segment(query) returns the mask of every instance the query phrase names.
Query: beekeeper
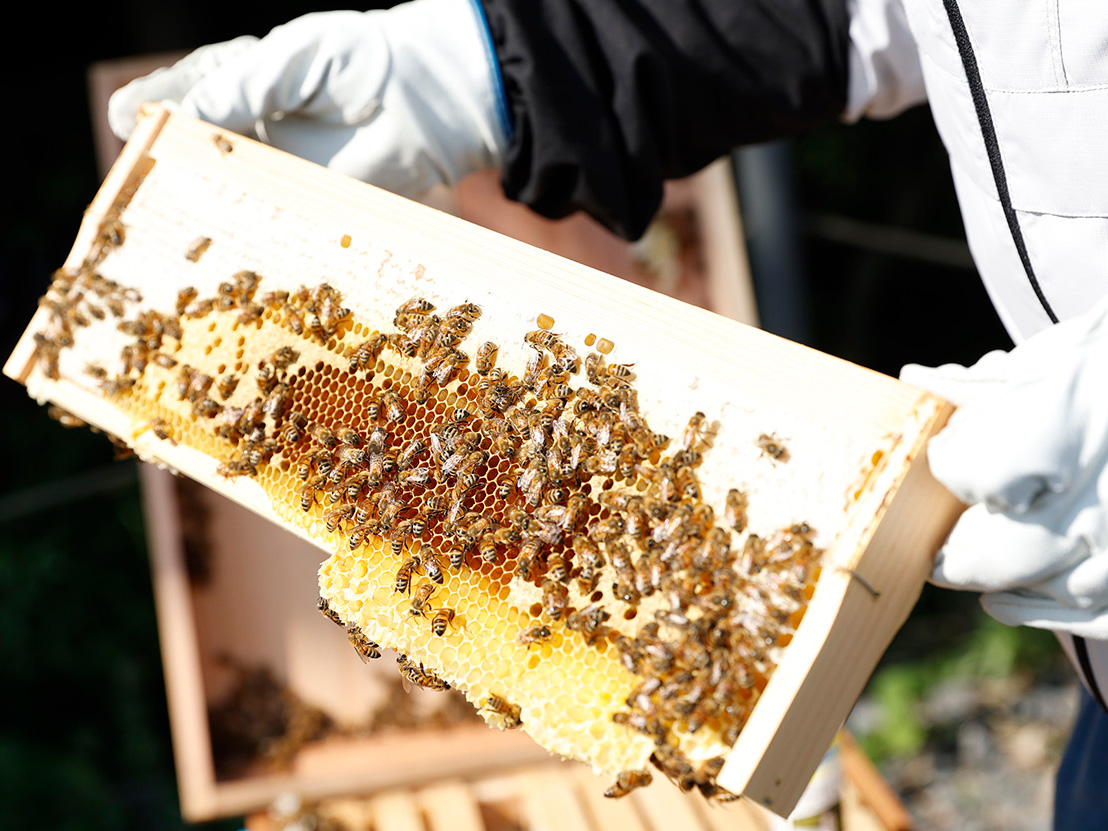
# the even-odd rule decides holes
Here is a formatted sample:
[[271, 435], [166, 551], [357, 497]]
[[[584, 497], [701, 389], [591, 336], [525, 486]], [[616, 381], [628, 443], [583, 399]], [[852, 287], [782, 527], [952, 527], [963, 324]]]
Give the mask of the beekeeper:
[[1053, 629], [1081, 674], [1087, 694], [1057, 782], [1056, 829], [1108, 828], [1108, 475], [1108, 98], [1108, 4], [1084, 0], [988, 2], [984, 0], [706, 0], [690, 5], [657, 0], [416, 0], [388, 11], [319, 13], [301, 17], [259, 38], [245, 37], [199, 49], [174, 66], [138, 80], [112, 96], [109, 115], [114, 132], [126, 138], [143, 101], [172, 101], [177, 109], [403, 194], [417, 196], [436, 183], [454, 184], [473, 170], [498, 167], [506, 195], [554, 218], [582, 209], [624, 237], [640, 236], [661, 201], [663, 179], [690, 174], [737, 145], [788, 135], [829, 120], [887, 116], [927, 99], [948, 152], [970, 244], [982, 279], [1017, 348], [984, 356], [974, 367], [904, 368], [903, 378], [962, 404], [948, 427], [930, 443], [929, 460], [937, 478], [969, 506], [938, 557], [932, 580], [941, 585], [981, 592], [985, 610], [1003, 622]]

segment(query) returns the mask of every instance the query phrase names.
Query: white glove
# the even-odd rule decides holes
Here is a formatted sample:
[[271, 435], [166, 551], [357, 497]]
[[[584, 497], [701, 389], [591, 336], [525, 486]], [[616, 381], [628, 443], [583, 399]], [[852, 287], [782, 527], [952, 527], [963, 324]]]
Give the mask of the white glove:
[[987, 612], [1001, 622], [1056, 630], [1096, 639], [1108, 639], [1108, 299], [1080, 317], [1056, 325], [1008, 352], [990, 352], [971, 368], [949, 365], [933, 369], [912, 365], [903, 368], [900, 379], [932, 391], [960, 405], [945, 429], [929, 443], [928, 458], [933, 475], [969, 507], [956, 524], [939, 555], [931, 579], [937, 585], [983, 592], [982, 603]]
[[177, 111], [262, 140], [287, 151], [402, 194], [415, 197], [439, 182], [451, 185], [472, 171], [500, 165], [509, 127], [498, 68], [482, 13], [472, 0], [416, 0], [383, 12], [336, 11], [306, 15], [276, 28], [261, 40], [249, 36], [200, 48], [171, 67], [161, 69], [118, 90], [109, 101], [109, 123], [117, 136], [128, 137], [142, 103], [161, 100]]

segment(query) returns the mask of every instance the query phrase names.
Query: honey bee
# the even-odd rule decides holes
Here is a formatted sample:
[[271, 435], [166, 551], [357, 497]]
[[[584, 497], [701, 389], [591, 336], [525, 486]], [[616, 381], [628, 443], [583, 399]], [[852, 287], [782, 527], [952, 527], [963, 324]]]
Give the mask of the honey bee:
[[160, 418], [154, 418], [149, 425], [149, 429], [160, 439], [168, 441], [175, 446], [178, 443], [173, 439], [169, 423]]
[[380, 645], [368, 638], [361, 629], [354, 625], [347, 628], [348, 640], [355, 650], [361, 660], [365, 663], [381, 657], [381, 652]]
[[496, 695], [489, 695], [480, 709], [490, 711], [496, 717], [495, 722], [489, 721], [490, 725], [502, 730], [516, 729], [522, 725], [521, 708]]
[[340, 473], [341, 480], [341, 471], [348, 468], [362, 465], [366, 463], [368, 459], [368, 455], [366, 451], [360, 447], [344, 444], [339, 446], [335, 452], [334, 459], [335, 464], [333, 468]]
[[550, 579], [555, 580], [561, 583], [566, 583], [569, 579], [569, 570], [563, 557], [556, 554], [551, 554], [547, 559], [546, 566], [548, 575]]
[[104, 246], [117, 247], [123, 244], [125, 239], [125, 231], [122, 223], [117, 216], [109, 216], [101, 225], [98, 230], [97, 241]]
[[482, 312], [481, 307], [473, 303], [467, 302], [452, 308], [447, 315], [447, 319], [461, 319], [471, 323], [477, 320], [480, 316]]
[[593, 604], [583, 609], [570, 613], [566, 621], [567, 628], [580, 632], [584, 635], [586, 642], [590, 644], [606, 630], [605, 623], [611, 617], [609, 613], [597, 604]]
[[326, 481], [326, 477], [322, 475], [318, 475], [308, 480], [298, 491], [300, 498], [300, 506], [303, 511], [307, 512], [315, 503], [316, 495]]
[[314, 442], [326, 448], [335, 448], [338, 444], [338, 439], [331, 430], [324, 426], [319, 424], [313, 424], [308, 430], [308, 432]]
[[225, 478], [233, 478], [244, 475], [257, 476], [257, 471], [255, 467], [247, 462], [237, 459], [233, 459], [221, 463], [217, 468], [217, 474]]
[[501, 476], [497, 479], [495, 493], [498, 499], [507, 501], [515, 491], [515, 484], [513, 476], [509, 473]]
[[185, 254], [185, 258], [191, 262], [197, 262], [206, 251], [212, 242], [211, 238], [202, 236], [194, 240], [189, 246]]
[[682, 440], [683, 447], [687, 450], [694, 450], [704, 446], [709, 434], [710, 429], [705, 413], [697, 411], [689, 420], [684, 430]]
[[467, 553], [466, 549], [459, 547], [453, 547], [448, 553], [448, 557], [452, 567], [455, 569], [460, 569], [465, 563]]
[[448, 506], [448, 502], [446, 497], [438, 495], [431, 495], [423, 504], [423, 513], [429, 518], [442, 516], [446, 514]]
[[524, 338], [525, 342], [536, 349], [545, 349], [553, 353], [561, 343], [558, 335], [548, 330], [543, 330], [539, 329], [528, 332]]
[[300, 312], [290, 306], [285, 306], [286, 319], [285, 323], [294, 334], [298, 335], [302, 335], [306, 328], [303, 317]]
[[55, 405], [48, 405], [48, 415], [63, 426], [67, 428], [86, 427], [88, 424], [67, 411]]
[[694, 470], [690, 467], [682, 467], [677, 470], [676, 478], [676, 482], [681, 498], [692, 501], [698, 502], [701, 498], [701, 491], [699, 483]]
[[349, 360], [349, 367], [351, 372], [371, 367], [376, 361], [388, 340], [387, 335], [379, 333], [356, 347], [348, 351], [346, 356]]
[[429, 467], [424, 466], [401, 471], [397, 474], [396, 481], [401, 486], [407, 486], [414, 485], [427, 486], [429, 482], [434, 483], [431, 479]]
[[787, 462], [791, 458], [790, 453], [786, 446], [775, 435], [763, 433], [756, 439], [756, 444], [762, 452], [772, 460], [776, 462]]
[[384, 492], [382, 502], [383, 506], [380, 510], [380, 522], [383, 529], [387, 531], [392, 531], [401, 513], [408, 509], [408, 504], [406, 500], [398, 496], [392, 492]]
[[560, 619], [566, 610], [568, 602], [568, 591], [565, 585], [554, 580], [547, 579], [542, 582], [542, 603], [544, 610], [549, 617], [555, 620]]
[[626, 529], [626, 521], [621, 515], [612, 515], [606, 519], [595, 521], [588, 526], [588, 533], [591, 540], [597, 543], [604, 543], [616, 540], [623, 535]]
[[216, 306], [216, 301], [213, 297], [194, 301], [187, 306], [182, 315], [189, 318], [199, 318], [208, 315]]
[[549, 639], [552, 634], [551, 629], [545, 625], [539, 624], [521, 632], [517, 638], [518, 643], [529, 648], [532, 644], [539, 643]]
[[328, 532], [334, 532], [340, 525], [351, 517], [354, 511], [354, 505], [342, 505], [342, 506], [326, 511], [323, 516], [325, 526]]
[[487, 376], [494, 367], [499, 348], [498, 345], [490, 341], [486, 341], [479, 346], [475, 355], [475, 368], [478, 374], [482, 376]]
[[726, 495], [724, 518], [730, 528], [740, 533], [745, 529], [747, 522], [747, 512], [749, 501], [747, 493], [735, 488], [731, 488]]
[[397, 659], [400, 674], [405, 691], [409, 690], [411, 685], [417, 686], [435, 691], [443, 691], [451, 689], [449, 683], [424, 668], [423, 664], [412, 661], [404, 655], [400, 655]]
[[395, 528], [394, 535], [405, 539], [422, 537], [426, 529], [426, 519], [420, 515], [404, 520], [397, 524]]
[[687, 792], [697, 785], [698, 779], [697, 772], [684, 756], [671, 748], [662, 745], [651, 756], [650, 761], [680, 789]]
[[198, 290], [193, 287], [186, 287], [178, 292], [176, 303], [176, 311], [178, 316], [185, 316], [186, 310], [198, 296]]
[[292, 347], [286, 345], [272, 352], [267, 360], [278, 370], [285, 370], [299, 359], [300, 353]]
[[206, 394], [214, 382], [213, 378], [185, 364], [179, 372], [176, 390], [179, 398], [195, 402]]
[[262, 412], [277, 421], [281, 420], [291, 405], [293, 400], [291, 389], [287, 383], [279, 382], [272, 387], [262, 405]]
[[417, 297], [413, 297], [396, 309], [396, 316], [394, 319], [394, 325], [401, 325], [399, 322], [404, 316], [412, 314], [425, 315], [434, 310], [435, 306], [429, 301], [424, 298]]
[[441, 585], [444, 581], [440, 555], [426, 550], [423, 554], [422, 564], [425, 574], [430, 580]]
[[405, 412], [398, 394], [391, 390], [386, 390], [380, 395], [381, 405], [384, 411], [386, 419], [394, 423], [402, 423], [405, 419]]
[[599, 570], [604, 564], [604, 559], [597, 546], [585, 536], [578, 535], [573, 537], [572, 546], [576, 558], [575, 562], [579, 565], [580, 569], [577, 578], [580, 590], [585, 594], [594, 591], [599, 578]]
[[499, 556], [494, 533], [486, 533], [479, 538], [478, 543], [478, 551], [482, 559], [489, 564], [496, 564], [499, 560]]
[[649, 771], [641, 770], [621, 771], [617, 777], [616, 782], [603, 793], [606, 798], [622, 798], [638, 788], [649, 785], [652, 781], [652, 776]]
[[324, 616], [336, 624], [342, 626], [346, 625], [338, 614], [330, 606], [328, 601], [322, 595], [318, 597], [317, 607]]
[[[222, 408], [217, 402], [212, 399], [206, 397], [197, 400], [193, 405], [192, 410], [194, 416], [205, 418], [213, 418], [221, 412]], [[130, 381], [133, 386], [133, 379], [117, 379]]]
[[213, 135], [212, 140], [214, 144], [219, 151], [221, 155], [225, 156], [235, 150], [233, 145], [224, 135], [217, 133]]
[[417, 456], [425, 451], [428, 448], [421, 438], [416, 437], [409, 441], [400, 451], [397, 457], [397, 467], [402, 471], [412, 467]]
[[435, 590], [435, 586], [431, 583], [422, 583], [416, 591], [416, 595], [412, 600], [409, 607], [409, 615], [416, 616], [426, 617], [426, 613], [430, 610], [429, 601]]
[[163, 368], [169, 369], [173, 368], [178, 364], [177, 360], [166, 354], [160, 352], [156, 352], [151, 356], [154, 363]]
[[604, 369], [604, 374], [606, 383], [612, 383], [613, 380], [620, 384], [626, 384], [635, 379], [635, 374], [631, 369], [632, 364], [617, 364], [613, 363], [607, 365]]
[[394, 583], [394, 593], [410, 593], [410, 585], [413, 574], [421, 571], [421, 557], [413, 555], [406, 560], [404, 562], [397, 571]]
[[448, 626], [452, 624], [456, 616], [456, 612], [453, 608], [447, 607], [440, 607], [435, 613], [432, 618], [431, 625], [431, 630], [434, 635], [440, 637], [444, 636], [447, 630]]

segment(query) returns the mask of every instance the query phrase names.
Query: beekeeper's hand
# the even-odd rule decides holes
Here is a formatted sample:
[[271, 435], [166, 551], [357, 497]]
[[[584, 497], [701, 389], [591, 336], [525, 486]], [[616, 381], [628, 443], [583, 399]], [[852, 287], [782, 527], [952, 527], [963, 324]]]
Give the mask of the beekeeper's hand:
[[124, 139], [131, 133], [139, 109], [144, 102], [166, 102], [180, 112], [259, 139], [285, 150], [347, 174], [406, 195], [417, 196], [436, 183], [452, 184], [473, 170], [499, 165], [507, 139], [508, 123], [498, 69], [482, 12], [472, 0], [415, 0], [387, 11], [311, 13], [274, 29], [264, 38], [244, 37], [198, 49], [178, 63], [128, 84], [111, 96], [108, 119], [114, 132]]
[[939, 555], [931, 578], [937, 585], [983, 592], [982, 603], [987, 612], [1000, 621], [1062, 631], [1097, 639], [1108, 639], [1108, 299], [1080, 317], [1055, 325], [1009, 352], [991, 352], [970, 368], [948, 365], [933, 369], [910, 365], [902, 370], [901, 379], [932, 391], [960, 405], [946, 428], [929, 443], [928, 458], [934, 476], [970, 507], [957, 522]]

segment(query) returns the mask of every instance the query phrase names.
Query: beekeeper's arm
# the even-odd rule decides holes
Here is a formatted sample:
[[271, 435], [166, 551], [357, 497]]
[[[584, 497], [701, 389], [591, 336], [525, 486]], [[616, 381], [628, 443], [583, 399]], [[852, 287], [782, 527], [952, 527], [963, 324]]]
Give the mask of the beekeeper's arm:
[[583, 209], [625, 237], [638, 237], [660, 204], [663, 179], [690, 174], [738, 145], [790, 135], [834, 119], [891, 114], [923, 98], [916, 54], [898, 2], [891, 0], [710, 0], [691, 5], [654, 0], [613, 3], [595, 0], [415, 0], [387, 11], [318, 13], [299, 18], [258, 39], [249, 37], [201, 48], [174, 66], [132, 83], [113, 96], [108, 116], [115, 132], [125, 138], [143, 101], [176, 101], [179, 111], [262, 139], [291, 152], [406, 195], [417, 195], [439, 181], [451, 185], [474, 169], [500, 167], [507, 195], [552, 218]]

